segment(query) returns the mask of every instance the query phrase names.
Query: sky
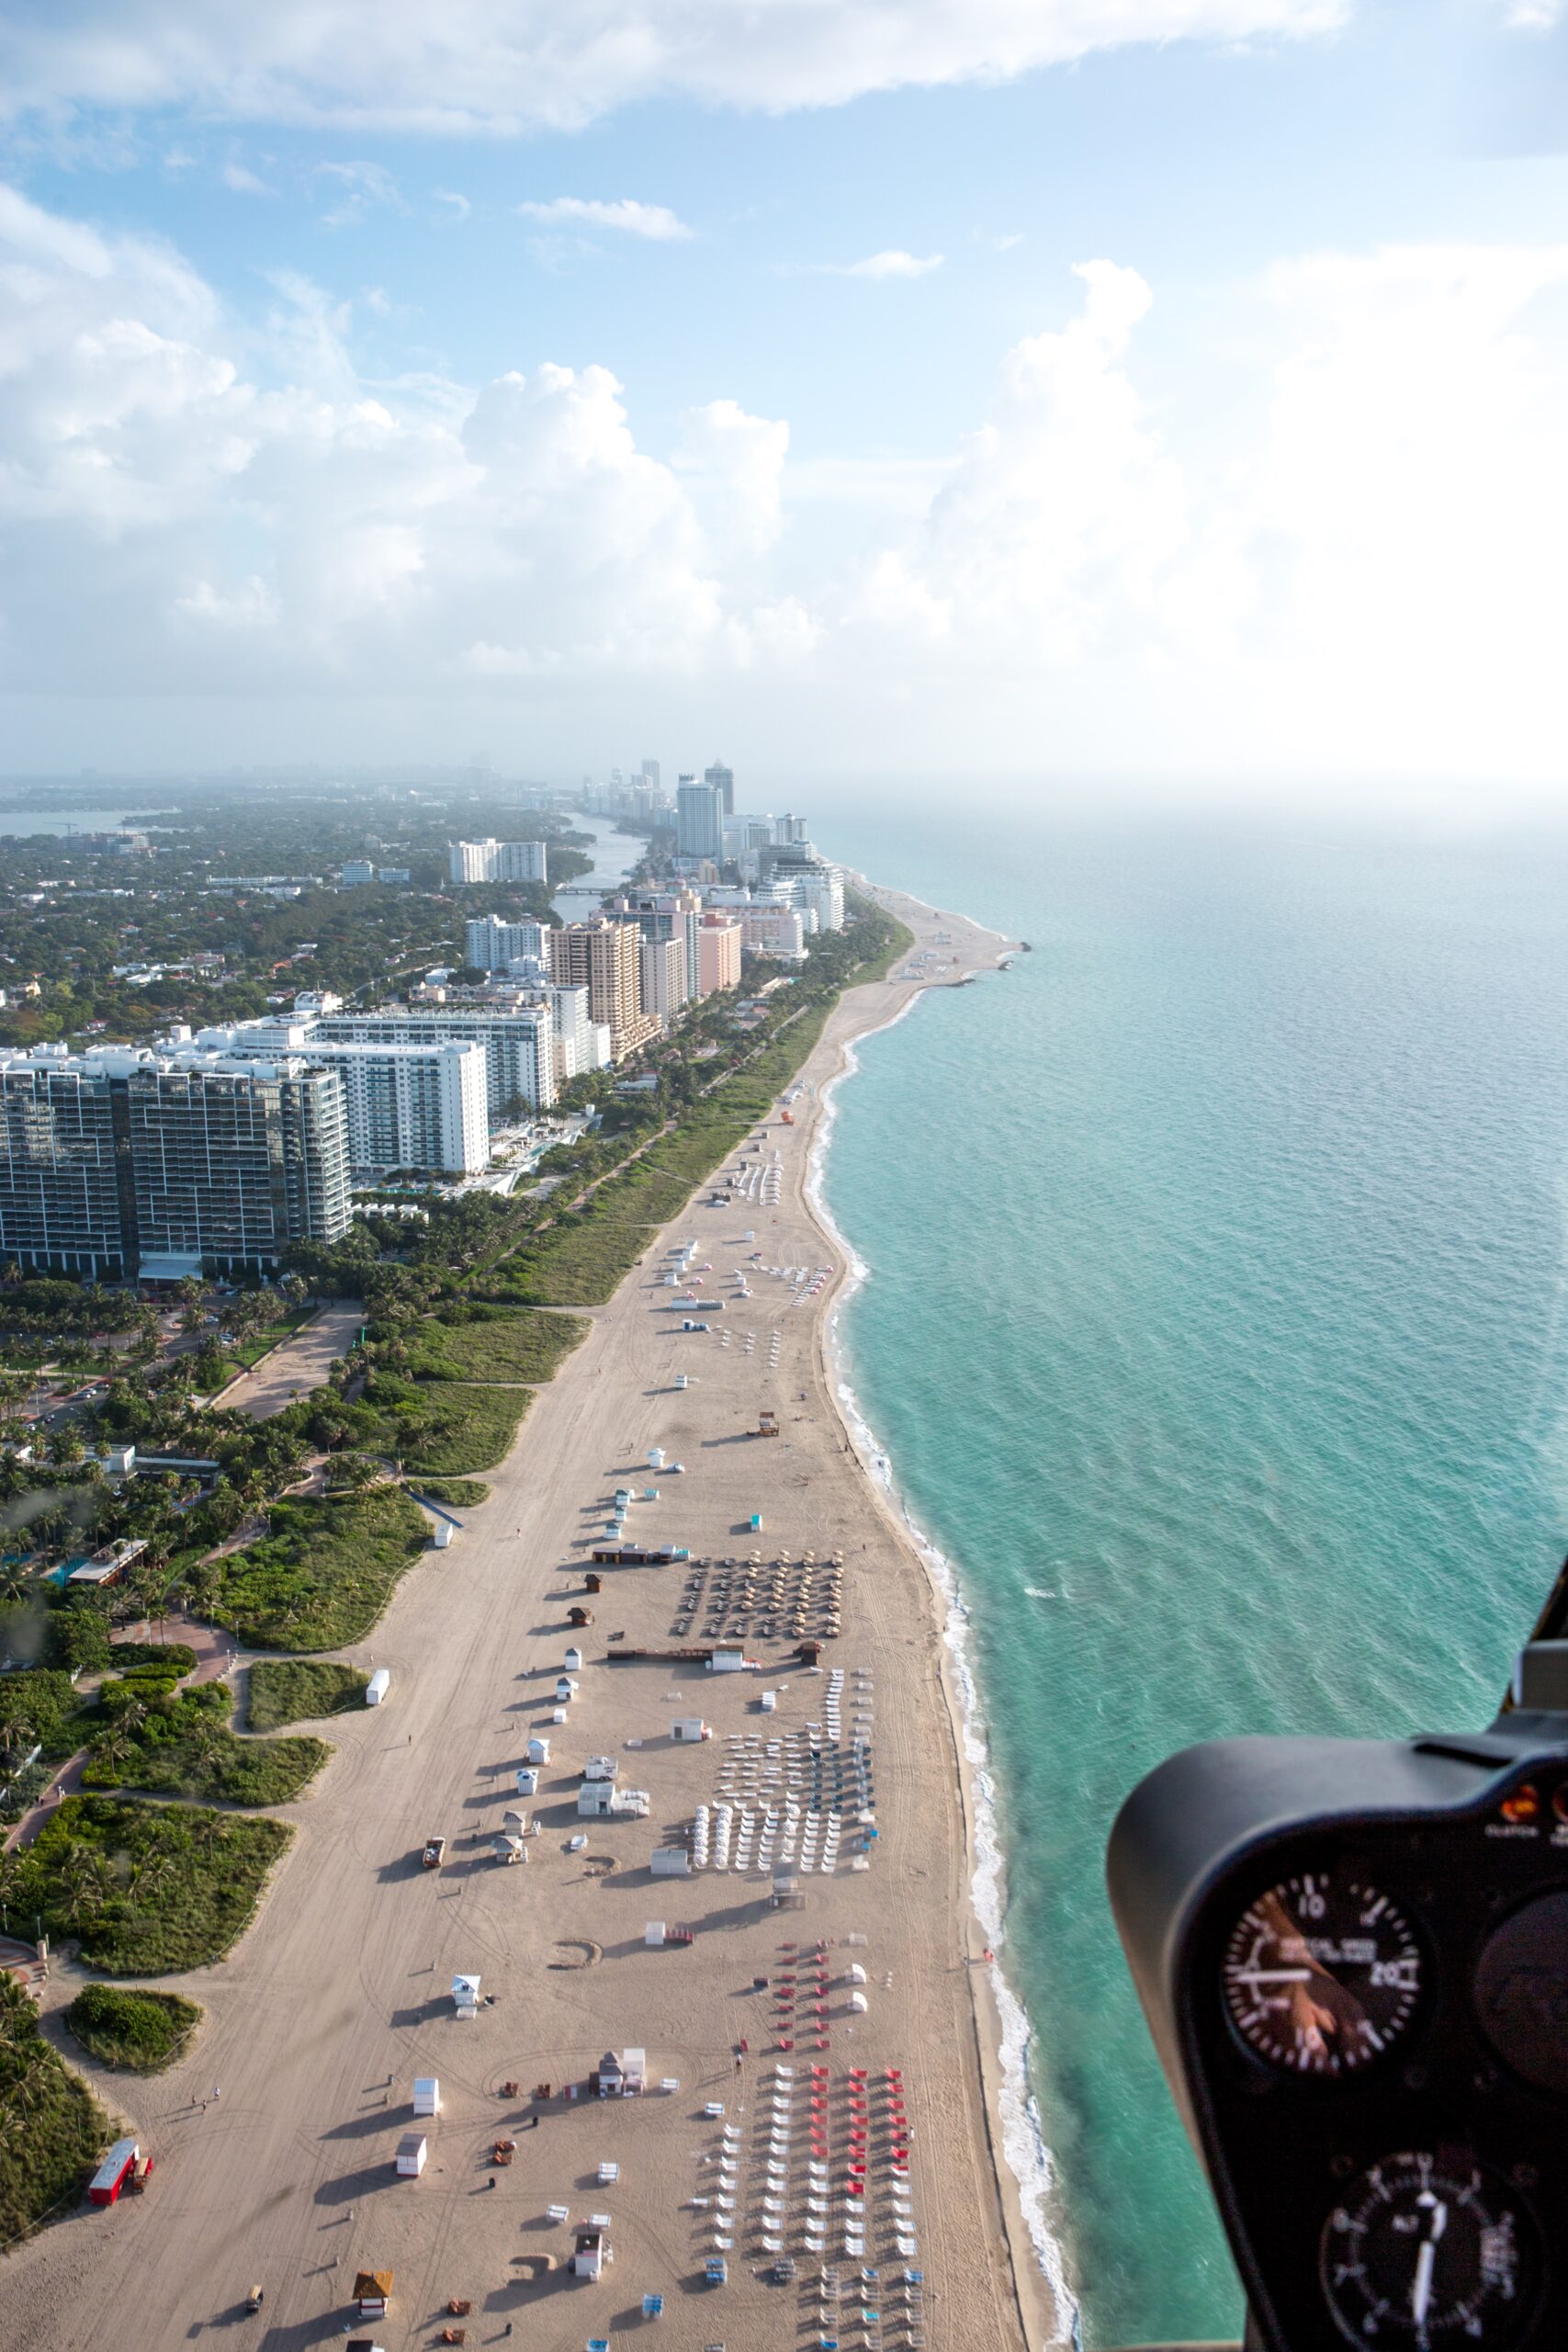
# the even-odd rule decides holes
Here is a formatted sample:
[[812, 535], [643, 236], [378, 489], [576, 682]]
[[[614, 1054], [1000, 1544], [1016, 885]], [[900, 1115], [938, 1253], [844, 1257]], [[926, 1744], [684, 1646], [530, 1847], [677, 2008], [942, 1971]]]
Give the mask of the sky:
[[767, 787], [835, 776], [1422, 808], [1466, 815], [1563, 806], [1568, 749], [1560, 684], [1568, 593], [1568, 13], [1558, 0], [12, 0], [0, 21], [0, 773], [469, 758], [561, 783], [659, 755], [668, 773], [721, 756]]

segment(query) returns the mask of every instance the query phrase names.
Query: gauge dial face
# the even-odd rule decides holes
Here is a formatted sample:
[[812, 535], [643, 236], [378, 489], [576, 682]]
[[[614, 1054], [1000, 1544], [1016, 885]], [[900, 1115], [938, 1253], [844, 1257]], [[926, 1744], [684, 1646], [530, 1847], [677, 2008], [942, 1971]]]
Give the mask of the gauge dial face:
[[1505, 2184], [1452, 2151], [1439, 2154], [1404, 2153], [1389, 2156], [1362, 2175], [1325, 2222], [1320, 2249], [1320, 2278], [1328, 2306], [1343, 2334], [1359, 2346], [1393, 2341], [1416, 2352], [1441, 2352], [1448, 2346], [1498, 2352], [1513, 2342], [1529, 2313], [1537, 2271], [1535, 2232]]
[[1303, 2075], [1337, 2075], [1371, 2063], [1396, 2042], [1414, 2016], [1421, 1984], [1421, 1951], [1405, 1919], [1388, 1897], [1367, 1883], [1326, 1871], [1304, 1873], [1282, 1882], [1255, 1900], [1239, 1918], [1225, 1946], [1221, 1971], [1224, 2003], [1235, 2029], [1252, 2052], [1281, 2069]]

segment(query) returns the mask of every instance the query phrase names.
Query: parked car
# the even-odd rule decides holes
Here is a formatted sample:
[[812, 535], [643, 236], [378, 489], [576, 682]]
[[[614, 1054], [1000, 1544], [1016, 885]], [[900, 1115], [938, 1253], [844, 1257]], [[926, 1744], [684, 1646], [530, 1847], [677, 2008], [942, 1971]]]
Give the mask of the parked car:
[[423, 1866], [428, 1870], [438, 1869], [442, 1864], [447, 1841], [445, 1837], [435, 1837], [427, 1840], [423, 1850], [422, 1859]]

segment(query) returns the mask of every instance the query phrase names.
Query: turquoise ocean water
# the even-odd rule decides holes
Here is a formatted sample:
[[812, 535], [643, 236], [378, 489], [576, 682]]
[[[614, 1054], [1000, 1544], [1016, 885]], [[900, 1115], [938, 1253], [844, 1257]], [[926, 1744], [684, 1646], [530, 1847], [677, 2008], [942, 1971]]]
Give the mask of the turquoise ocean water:
[[827, 1205], [869, 1276], [840, 1316], [840, 1364], [915, 1522], [953, 1566], [966, 1600], [1007, 1874], [1006, 1968], [1031, 2021], [1030, 2076], [1055, 2177], [1049, 2211], [1092, 2346], [1232, 2332], [1240, 2318], [1235, 2281], [1144, 2033], [1101, 1891], [1103, 1841], [1119, 1802], [1142, 1772], [1179, 1744], [1242, 1730], [1395, 1734], [1484, 1723], [1568, 1539], [1568, 1317], [1564, 1313], [1568, 1095], [1568, 851], [1539, 842], [1435, 846], [1173, 831], [1052, 832], [1018, 820], [893, 820], [845, 808], [821, 831], [833, 855], [1034, 944], [1007, 975], [927, 1000], [860, 1048], [860, 1071], [842, 1084], [823, 1180]]

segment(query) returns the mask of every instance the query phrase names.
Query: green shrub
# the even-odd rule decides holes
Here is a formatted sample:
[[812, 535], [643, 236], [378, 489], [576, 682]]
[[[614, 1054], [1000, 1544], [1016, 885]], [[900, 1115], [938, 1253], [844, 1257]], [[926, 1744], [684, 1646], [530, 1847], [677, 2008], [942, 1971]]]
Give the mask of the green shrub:
[[530, 1388], [442, 1385], [443, 1409], [430, 1413], [403, 1458], [405, 1473], [462, 1474], [493, 1468], [504, 1460], [533, 1399]]
[[[241, 1740], [231, 1730], [232, 1699], [226, 1686], [213, 1681], [178, 1694], [157, 1696], [140, 1711], [133, 1684], [128, 1683], [118, 1694], [105, 1690], [107, 1719], [93, 1742], [93, 1753], [83, 1777], [83, 1786], [96, 1790], [124, 1788], [243, 1804], [269, 1805], [293, 1801], [332, 1753], [318, 1739]], [[131, 1712], [121, 1702], [130, 1695]]]
[[217, 1590], [208, 1612], [218, 1623], [232, 1628], [249, 1646], [312, 1650], [334, 1649], [361, 1638], [380, 1616], [400, 1575], [429, 1544], [428, 1522], [412, 1501], [397, 1488], [384, 1487], [340, 1498], [284, 1500], [272, 1506], [266, 1537], [220, 1562]]
[[258, 1659], [248, 1668], [248, 1719], [252, 1731], [272, 1731], [297, 1722], [315, 1720], [361, 1705], [369, 1677], [360, 1669], [333, 1662], [301, 1659]]
[[379, 1449], [401, 1461], [406, 1474], [463, 1474], [491, 1468], [504, 1458], [533, 1397], [531, 1390], [437, 1381], [418, 1383], [378, 1370], [367, 1379], [362, 1410], [374, 1415]]
[[48, 1751], [68, 1751], [71, 1744], [65, 1734], [79, 1703], [68, 1674], [42, 1668], [0, 1676], [0, 1777], [7, 1766], [18, 1764], [36, 1743]]
[[491, 1490], [488, 1483], [477, 1478], [420, 1476], [414, 1491], [454, 1509], [478, 1507], [489, 1499]]
[[443, 1317], [419, 1323], [409, 1336], [409, 1370], [417, 1379], [504, 1383], [543, 1383], [552, 1378], [561, 1360], [585, 1338], [589, 1326], [581, 1318], [558, 1315], [515, 1313], [481, 1309], [456, 1323]]
[[100, 2063], [118, 2069], [149, 2074], [161, 2071], [182, 2056], [204, 2013], [198, 2006], [171, 1994], [130, 1990], [109, 1984], [89, 1984], [63, 2011], [63, 2020], [75, 2038]]
[[65, 1798], [25, 1852], [9, 1858], [8, 1899], [19, 1915], [40, 1914], [46, 1932], [57, 1940], [76, 1938], [85, 1964], [113, 1976], [159, 1975], [205, 1965], [223, 1955], [249, 1924], [268, 1872], [293, 1838], [288, 1826], [254, 1815], [84, 1795]]
[[0, 2241], [8, 2245], [29, 2231], [57, 2207], [80, 2196], [116, 2128], [86, 2087], [40, 2032], [33, 2000], [10, 1978], [0, 1973], [0, 2115], [7, 2120], [0, 2138]]

